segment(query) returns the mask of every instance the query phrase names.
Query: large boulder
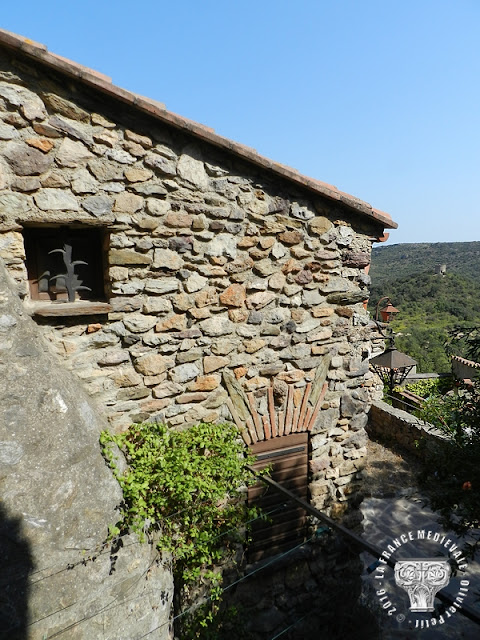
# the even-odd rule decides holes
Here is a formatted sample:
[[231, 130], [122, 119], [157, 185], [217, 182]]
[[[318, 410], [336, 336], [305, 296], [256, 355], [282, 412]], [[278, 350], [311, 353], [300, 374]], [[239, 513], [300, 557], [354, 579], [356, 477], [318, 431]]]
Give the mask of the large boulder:
[[131, 536], [123, 539], [123, 546], [115, 551], [103, 544], [108, 534], [108, 525], [117, 522], [116, 508], [122, 498], [121, 489], [103, 460], [98, 440], [103, 423], [99, 413], [84, 393], [79, 380], [64, 368], [41, 336], [35, 323], [26, 313], [16, 293], [14, 284], [0, 262], [0, 559], [0, 638], [15, 640], [50, 638], [122, 640], [131, 640], [156, 629], [155, 638], [168, 638], [170, 609], [173, 587], [171, 575], [159, 560], [155, 549]]

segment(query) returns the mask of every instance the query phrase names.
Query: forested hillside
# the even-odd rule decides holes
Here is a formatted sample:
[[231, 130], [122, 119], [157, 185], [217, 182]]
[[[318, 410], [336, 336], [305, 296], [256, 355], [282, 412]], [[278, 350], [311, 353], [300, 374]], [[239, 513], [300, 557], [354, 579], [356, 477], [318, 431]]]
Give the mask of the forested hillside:
[[[377, 301], [387, 294], [400, 312], [392, 326], [398, 334], [396, 346], [419, 362], [418, 372], [448, 372], [451, 366], [443, 348], [448, 330], [457, 325], [480, 324], [480, 242], [466, 243], [448, 243], [395, 245], [374, 249], [371, 269], [372, 283], [370, 301], [370, 309], [373, 316]], [[435, 272], [438, 264], [447, 266], [445, 276]]]
[[447, 272], [455, 273], [470, 278], [480, 280], [480, 241], [475, 242], [455, 243], [411, 243], [374, 247], [372, 255], [372, 265], [370, 274], [375, 285], [381, 285], [385, 282], [389, 282], [393, 279], [402, 278], [425, 271], [435, 273], [436, 265], [446, 264]]

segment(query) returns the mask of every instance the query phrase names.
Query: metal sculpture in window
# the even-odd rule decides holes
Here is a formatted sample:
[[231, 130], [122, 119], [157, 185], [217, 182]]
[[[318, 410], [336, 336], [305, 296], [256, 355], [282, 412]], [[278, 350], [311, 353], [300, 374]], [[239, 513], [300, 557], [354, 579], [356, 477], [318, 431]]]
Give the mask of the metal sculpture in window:
[[76, 292], [82, 290], [91, 291], [91, 288], [84, 285], [75, 272], [75, 267], [78, 265], [84, 265], [88, 266], [88, 263], [82, 260], [72, 260], [72, 246], [66, 243], [65, 242], [63, 249], [55, 249], [49, 252], [49, 254], [58, 253], [62, 254], [64, 263], [66, 268], [66, 273], [50, 276], [50, 280], [54, 280], [58, 286], [60, 282], [66, 288], [68, 296], [68, 302], [74, 302], [76, 297]]

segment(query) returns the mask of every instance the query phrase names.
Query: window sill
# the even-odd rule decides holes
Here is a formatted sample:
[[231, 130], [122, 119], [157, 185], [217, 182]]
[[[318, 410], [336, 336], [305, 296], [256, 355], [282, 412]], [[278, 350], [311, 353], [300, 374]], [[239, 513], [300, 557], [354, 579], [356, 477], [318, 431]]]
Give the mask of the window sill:
[[98, 315], [107, 314], [112, 311], [112, 306], [106, 302], [84, 301], [77, 301], [72, 303], [66, 302], [54, 302], [32, 301], [28, 305], [32, 316], [51, 317], [68, 317], [75, 316]]

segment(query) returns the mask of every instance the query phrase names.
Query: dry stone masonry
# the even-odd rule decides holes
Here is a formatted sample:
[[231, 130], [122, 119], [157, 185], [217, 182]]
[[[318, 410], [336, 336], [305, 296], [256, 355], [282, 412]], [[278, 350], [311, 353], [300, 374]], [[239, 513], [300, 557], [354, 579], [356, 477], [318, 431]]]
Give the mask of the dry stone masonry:
[[[40, 318], [43, 334], [106, 416], [113, 430], [123, 430], [133, 422], [158, 419], [181, 429], [197, 421], [233, 420], [247, 425], [246, 442], [296, 431], [299, 417], [311, 433], [311, 493], [315, 506], [345, 500], [365, 452], [365, 423], [373, 378], [366, 363], [371, 351], [369, 319], [363, 304], [368, 294], [371, 243], [384, 231], [377, 221], [354, 213], [341, 203], [321, 198], [239, 158], [201, 142], [191, 136], [82, 89], [76, 82], [65, 83], [58, 74], [21, 63], [6, 52], [1, 57], [0, 90], [0, 256], [16, 282], [26, 307], [36, 312], [29, 295], [23, 234], [24, 227], [54, 225], [101, 227], [106, 233], [104, 285], [111, 312], [96, 316]], [[320, 372], [322, 378], [313, 403], [303, 399]], [[58, 315], [61, 303], [51, 303]]]
[[[59, 365], [68, 370], [112, 431], [121, 432], [132, 423], [157, 419], [181, 430], [198, 421], [235, 421], [246, 445], [302, 431], [310, 433], [310, 495], [314, 505], [340, 516], [356, 489], [355, 479], [365, 453], [367, 412], [376, 388], [367, 364], [372, 348], [372, 331], [365, 305], [368, 295], [371, 244], [396, 225], [388, 216], [328, 185], [300, 176], [296, 171], [262, 158], [255, 151], [219, 137], [214, 132], [166, 111], [163, 106], [114, 87], [107, 78], [48, 53], [45, 47], [0, 31], [0, 259], [15, 283], [18, 304], [37, 321], [33, 339], [44, 349], [47, 342]], [[74, 234], [96, 229], [100, 239], [93, 291], [104, 291], [104, 296], [77, 291], [78, 300], [70, 303], [36, 299], [44, 273], [32, 275], [33, 251], [39, 251], [36, 233], [63, 228]], [[9, 312], [0, 317], [0, 330], [8, 335]], [[73, 260], [84, 258], [73, 245]]]

